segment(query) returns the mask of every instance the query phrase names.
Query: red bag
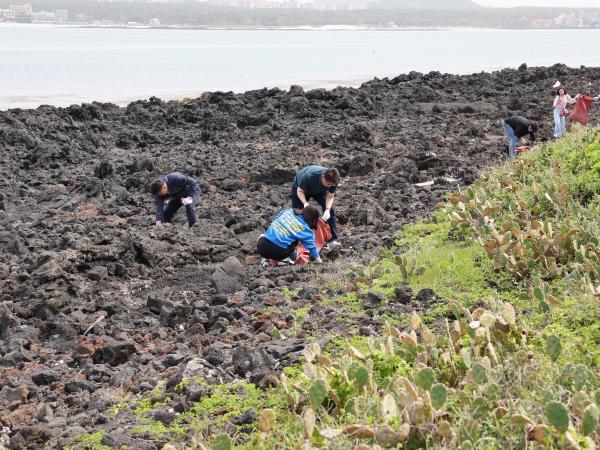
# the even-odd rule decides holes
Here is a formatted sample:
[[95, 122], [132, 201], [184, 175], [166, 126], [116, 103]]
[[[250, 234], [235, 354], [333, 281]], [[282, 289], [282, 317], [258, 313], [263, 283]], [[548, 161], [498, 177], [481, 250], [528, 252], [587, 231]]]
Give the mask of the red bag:
[[[320, 251], [324, 247], [326, 242], [330, 240], [332, 236], [331, 232], [330, 227], [321, 217], [318, 221], [317, 230], [314, 230], [315, 234], [315, 241], [317, 248]], [[297, 247], [297, 251], [298, 257], [294, 265], [299, 265], [308, 264], [310, 256], [310, 252], [306, 249], [302, 243], [300, 242]]]
[[587, 125], [589, 121], [589, 112], [592, 102], [592, 98], [588, 96], [580, 96], [577, 100], [576, 104], [571, 113], [570, 118], [573, 121], [578, 122], [582, 124]]
[[561, 118], [563, 116], [567, 116], [569, 113], [568, 109], [564, 108], [565, 109], [561, 110], [560, 114]]

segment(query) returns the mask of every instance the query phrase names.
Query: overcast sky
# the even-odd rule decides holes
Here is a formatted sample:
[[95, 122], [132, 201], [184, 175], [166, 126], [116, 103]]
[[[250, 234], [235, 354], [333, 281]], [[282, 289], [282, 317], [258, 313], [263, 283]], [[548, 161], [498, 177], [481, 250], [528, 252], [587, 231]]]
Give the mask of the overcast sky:
[[474, 0], [475, 2], [484, 6], [499, 7], [529, 6], [562, 7], [593, 7], [600, 8], [600, 0]]

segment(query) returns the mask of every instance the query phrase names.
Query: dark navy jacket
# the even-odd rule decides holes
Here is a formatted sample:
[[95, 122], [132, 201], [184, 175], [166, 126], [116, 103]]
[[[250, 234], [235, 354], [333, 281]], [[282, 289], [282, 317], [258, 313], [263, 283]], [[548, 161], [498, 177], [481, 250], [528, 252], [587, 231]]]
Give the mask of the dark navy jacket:
[[321, 181], [321, 177], [327, 169], [326, 167], [316, 165], [312, 165], [303, 168], [298, 172], [294, 180], [292, 187], [293, 190], [299, 187], [304, 191], [307, 201], [310, 197], [314, 197], [322, 194], [326, 192], [332, 193], [332, 194], [336, 192], [337, 186], [333, 186], [328, 188], [323, 185]]
[[529, 125], [535, 123], [521, 116], [512, 116], [506, 119], [505, 118], [505, 123], [509, 125], [513, 130], [517, 138], [523, 138], [526, 134], [530, 134], [531, 141], [535, 141], [535, 133], [533, 132], [530, 133], [528, 129]]
[[165, 199], [173, 199], [178, 202], [182, 198], [190, 196], [194, 198], [194, 206], [197, 202], [201, 193], [200, 189], [196, 180], [179, 172], [175, 172], [159, 177], [168, 185], [168, 194], [163, 197], [155, 196], [156, 214], [156, 220], [161, 222], [164, 218], [164, 203]]

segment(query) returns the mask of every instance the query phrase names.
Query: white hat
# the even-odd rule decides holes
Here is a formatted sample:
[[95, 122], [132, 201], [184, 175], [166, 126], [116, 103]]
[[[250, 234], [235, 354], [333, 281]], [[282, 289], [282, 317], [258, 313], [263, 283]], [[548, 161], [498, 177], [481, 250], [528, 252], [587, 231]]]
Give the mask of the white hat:
[[557, 80], [553, 86], [553, 88], [558, 88], [561, 84], [561, 82]]

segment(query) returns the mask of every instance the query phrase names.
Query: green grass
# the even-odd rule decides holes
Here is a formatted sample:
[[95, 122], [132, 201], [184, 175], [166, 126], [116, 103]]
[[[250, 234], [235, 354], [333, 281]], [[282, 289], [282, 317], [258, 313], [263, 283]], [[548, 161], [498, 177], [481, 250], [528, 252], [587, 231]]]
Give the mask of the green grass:
[[[263, 391], [248, 383], [212, 386], [210, 393], [168, 427], [149, 420], [150, 411], [169, 402], [150, 395], [130, 402], [139, 423], [135, 430], [182, 445], [189, 442], [190, 432], [209, 448], [225, 429], [235, 449], [295, 449], [308, 442], [315, 448], [348, 449], [359, 443], [370, 445], [386, 441], [381, 435], [353, 439], [342, 432], [350, 425], [360, 424], [373, 433], [386, 429], [396, 438], [403, 432], [402, 423], [411, 423], [410, 432], [399, 448], [445, 448], [484, 449], [532, 447], [557, 449], [571, 447], [589, 448], [600, 443], [600, 430], [585, 431], [583, 412], [576, 409], [577, 402], [600, 403], [600, 298], [591, 291], [600, 289], [593, 258], [572, 257], [566, 245], [560, 256], [560, 273], [545, 272], [538, 261], [518, 277], [507, 266], [495, 265], [478, 239], [488, 240], [491, 227], [480, 222], [454, 226], [449, 214], [461, 205], [448, 206], [424, 222], [405, 227], [397, 233], [396, 247], [365, 267], [355, 267], [356, 278], [345, 273], [333, 285], [345, 289], [354, 282], [356, 290], [321, 300], [340, 311], [338, 320], [348, 324], [347, 333], [365, 313], [364, 297], [369, 289], [382, 293], [392, 302], [396, 285], [406, 282], [415, 291], [432, 288], [439, 299], [431, 306], [411, 302], [420, 317], [378, 315], [389, 322], [377, 337], [334, 336], [320, 357], [283, 370], [288, 380], [284, 386]], [[494, 224], [526, 230], [533, 219], [552, 223], [556, 230], [577, 228], [579, 241], [593, 246], [600, 236], [600, 131], [588, 130], [539, 147], [518, 160], [489, 171], [469, 189], [458, 193], [471, 202], [464, 207], [476, 218], [476, 209], [486, 202], [499, 206], [493, 214]], [[274, 411], [276, 420], [267, 434], [256, 422], [244, 432], [231, 432], [230, 420], [250, 409]], [[550, 400], [560, 402], [567, 412], [570, 425], [568, 433], [559, 430], [556, 419], [545, 411]], [[427, 406], [433, 396], [428, 376], [447, 390], [447, 397], [434, 416]], [[527, 444], [527, 433], [516, 415], [525, 416], [546, 434]], [[531, 289], [543, 286], [557, 300], [544, 309]], [[95, 448], [102, 440], [97, 434], [80, 437], [76, 448]], [[563, 349], [555, 356], [545, 345], [550, 335], [557, 337]], [[393, 415], [382, 405], [387, 394], [404, 413]], [[293, 311], [296, 330], [308, 314], [309, 306]], [[453, 437], [442, 440], [439, 430], [447, 420]], [[405, 380], [413, 385], [417, 397], [408, 401]], [[397, 255], [414, 265], [404, 274]], [[310, 408], [317, 420], [311, 433], [311, 421], [304, 416]], [[285, 289], [286, 298], [291, 299], [297, 290]], [[511, 304], [517, 323], [505, 323], [511, 316]], [[121, 404], [115, 414], [132, 411]], [[474, 379], [476, 370], [486, 375], [483, 379]], [[560, 200], [565, 185], [569, 198]], [[425, 416], [414, 416], [415, 407]], [[507, 183], [516, 183], [514, 190], [507, 188]], [[477, 320], [468, 319], [469, 314], [477, 314]]]
[[111, 450], [111, 447], [102, 444], [101, 442], [105, 434], [105, 432], [100, 431], [100, 432], [85, 434], [77, 436], [74, 440], [72, 446], [68, 447], [71, 450]]

